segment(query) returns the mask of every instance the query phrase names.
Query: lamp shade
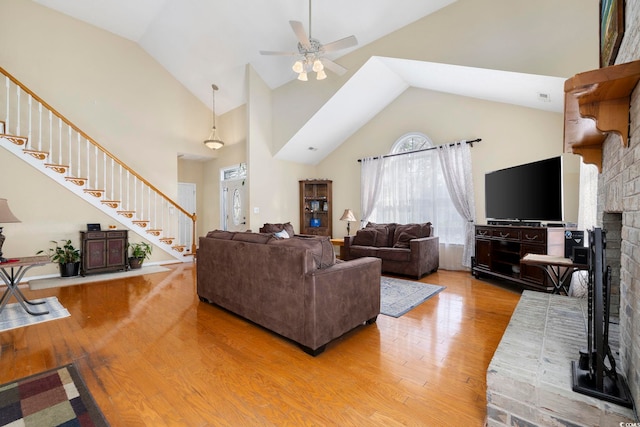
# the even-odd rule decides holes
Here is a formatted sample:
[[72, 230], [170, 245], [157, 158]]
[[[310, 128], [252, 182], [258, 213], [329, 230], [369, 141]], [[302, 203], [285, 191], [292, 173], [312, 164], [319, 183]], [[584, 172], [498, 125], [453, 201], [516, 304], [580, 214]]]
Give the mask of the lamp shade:
[[351, 209], [345, 209], [344, 213], [343, 214], [340, 219], [340, 220], [353, 222], [357, 221]]
[[21, 222], [11, 211], [8, 205], [7, 199], [1, 198], [0, 201], [0, 224], [5, 223], [16, 223]]

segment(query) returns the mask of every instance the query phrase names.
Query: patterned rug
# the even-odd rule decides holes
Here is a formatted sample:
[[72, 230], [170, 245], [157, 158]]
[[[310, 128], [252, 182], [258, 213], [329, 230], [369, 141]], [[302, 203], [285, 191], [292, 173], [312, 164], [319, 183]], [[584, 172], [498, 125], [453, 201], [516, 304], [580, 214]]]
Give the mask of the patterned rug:
[[39, 315], [32, 315], [26, 312], [19, 303], [7, 304], [0, 314], [0, 332], [35, 324], [71, 316], [69, 313], [61, 304], [55, 296], [42, 299], [37, 299], [32, 301], [45, 301], [45, 303], [31, 306], [27, 304], [27, 307], [33, 312], [40, 312], [49, 311], [49, 314]]
[[393, 317], [399, 317], [406, 313], [431, 297], [442, 291], [446, 287], [401, 279], [386, 277], [381, 278], [381, 314]]
[[86, 386], [75, 365], [71, 364], [5, 384], [0, 386], [0, 426], [36, 426], [40, 427], [55, 426], [109, 426]]

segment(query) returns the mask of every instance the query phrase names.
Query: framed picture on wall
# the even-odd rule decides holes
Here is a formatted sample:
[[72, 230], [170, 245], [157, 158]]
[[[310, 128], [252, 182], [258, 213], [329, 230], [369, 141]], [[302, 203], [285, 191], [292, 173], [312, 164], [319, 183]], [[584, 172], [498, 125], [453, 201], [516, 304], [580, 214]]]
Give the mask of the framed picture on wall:
[[625, 26], [624, 19], [625, 0], [600, 0], [600, 67], [606, 67], [614, 64], [618, 53], [619, 48], [623, 38]]

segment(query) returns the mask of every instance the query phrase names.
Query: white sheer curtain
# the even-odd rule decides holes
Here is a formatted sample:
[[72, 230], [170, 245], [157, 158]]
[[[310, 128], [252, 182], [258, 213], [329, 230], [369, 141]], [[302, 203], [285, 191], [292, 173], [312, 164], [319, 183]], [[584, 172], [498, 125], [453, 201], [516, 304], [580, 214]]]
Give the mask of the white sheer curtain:
[[[598, 182], [598, 170], [596, 166], [591, 164], [585, 164], [581, 158], [580, 165], [580, 183], [579, 196], [578, 219], [578, 230], [584, 230], [585, 244], [588, 244], [588, 231], [597, 225], [597, 204]], [[586, 297], [588, 290], [588, 274], [584, 271], [578, 271], [572, 275], [571, 286], [570, 285], [569, 295], [577, 297]]]
[[470, 146], [464, 141], [451, 145], [447, 144], [439, 146], [437, 149], [444, 178], [452, 202], [460, 216], [465, 219], [464, 240], [464, 246], [462, 258], [462, 266], [469, 268], [471, 267], [471, 260], [474, 253], [474, 235], [475, 205], [471, 161]]
[[365, 225], [369, 219], [377, 201], [380, 193], [384, 162], [382, 158], [369, 157], [361, 159], [361, 227]]
[[440, 163], [436, 149], [384, 158], [384, 172], [380, 186], [379, 198], [368, 220], [379, 223], [393, 222], [400, 223], [412, 223], [431, 222], [434, 227], [434, 234], [440, 238], [440, 269], [462, 269], [461, 262], [465, 236], [465, 221], [458, 213], [450, 198], [439, 163]]

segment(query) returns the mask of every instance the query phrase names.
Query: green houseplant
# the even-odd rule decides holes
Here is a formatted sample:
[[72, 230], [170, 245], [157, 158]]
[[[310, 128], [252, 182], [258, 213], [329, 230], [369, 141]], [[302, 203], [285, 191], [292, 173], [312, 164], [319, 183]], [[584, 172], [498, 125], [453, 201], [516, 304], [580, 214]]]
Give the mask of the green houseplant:
[[143, 261], [150, 258], [152, 251], [152, 246], [145, 242], [139, 242], [137, 243], [129, 243], [128, 246], [130, 250], [129, 264], [130, 268], [134, 269], [141, 268]]
[[[49, 257], [52, 262], [58, 263], [60, 271], [61, 277], [67, 277], [78, 276], [81, 258], [80, 250], [75, 248], [70, 240], [63, 240], [61, 241], [51, 241], [55, 246], [46, 251]], [[46, 252], [42, 250], [37, 253], [40, 254]]]

